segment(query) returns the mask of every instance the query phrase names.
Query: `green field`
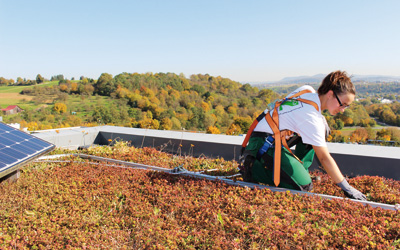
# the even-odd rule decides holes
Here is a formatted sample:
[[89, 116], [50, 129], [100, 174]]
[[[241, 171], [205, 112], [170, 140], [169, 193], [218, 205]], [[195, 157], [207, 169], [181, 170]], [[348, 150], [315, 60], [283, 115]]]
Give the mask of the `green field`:
[[[360, 127], [345, 127], [341, 130], [340, 130], [342, 134], [342, 136], [349, 136], [358, 128]], [[400, 129], [399, 127], [391, 126], [383, 127], [385, 126], [376, 126], [371, 128], [373, 129], [372, 130], [378, 131], [383, 129], [383, 128], [387, 129], [388, 128], [395, 128]]]
[[355, 131], [357, 127], [344, 127], [344, 128], [340, 130], [343, 136], [350, 136], [352, 132], [353, 132]]
[[20, 86], [0, 86], [0, 93], [20, 93], [23, 89], [27, 89], [32, 88], [35, 86], [49, 86], [58, 85], [58, 82], [60, 81], [47, 81], [49, 82], [45, 82], [39, 85]]
[[21, 107], [23, 109], [31, 108], [35, 108], [44, 105], [42, 104], [36, 104], [32, 102], [31, 101], [33, 97], [34, 96], [23, 95], [19, 94], [23, 89], [27, 89], [32, 88], [36, 86], [49, 86], [58, 85], [58, 81], [48, 81], [50, 82], [46, 82], [39, 85], [21, 86], [0, 86], [0, 106], [1, 108], [5, 108], [10, 105], [17, 105]]
[[[22, 99], [16, 99], [12, 97], [8, 98], [1, 97], [1, 94], [0, 96], [0, 106], [1, 108], [5, 108], [10, 105], [17, 105], [24, 109], [22, 106], [24, 106], [28, 103]], [[31, 97], [27, 97], [26, 101], [29, 98]]]
[[[0, 86], [0, 107], [5, 108], [10, 105], [17, 105], [23, 109], [35, 109], [43, 105], [52, 104], [50, 99], [45, 103], [34, 103], [32, 100], [33, 96], [19, 94], [22, 90], [34, 88], [35, 86], [39, 87], [50, 86], [58, 85], [58, 81], [49, 81], [43, 83], [39, 85], [19, 86]], [[74, 99], [71, 95], [69, 98]], [[71, 82], [79, 82], [75, 80]]]
[[[105, 96], [85, 96], [77, 95], [73, 94], [68, 96], [64, 102], [67, 107], [67, 113], [76, 112], [76, 116], [81, 118], [84, 121], [86, 121], [96, 107], [101, 107], [101, 106], [109, 108], [112, 104], [119, 108], [127, 103], [120, 100]], [[55, 102], [61, 102], [54, 99], [57, 96], [46, 96], [46, 100], [41, 102], [35, 101], [35, 96], [25, 95], [18, 94], [21, 90], [29, 87], [33, 88], [35, 86], [4, 86], [0, 88], [0, 107], [5, 108], [10, 105], [17, 105], [21, 108], [30, 112], [34, 112], [40, 108], [44, 106], [48, 106], [52, 107]], [[17, 115], [12, 115], [8, 116], [4, 116], [3, 119], [7, 121], [14, 118]], [[49, 86], [58, 84], [58, 81], [51, 82], [47, 82], [46, 85]], [[40, 84], [39, 87], [44, 85]]]

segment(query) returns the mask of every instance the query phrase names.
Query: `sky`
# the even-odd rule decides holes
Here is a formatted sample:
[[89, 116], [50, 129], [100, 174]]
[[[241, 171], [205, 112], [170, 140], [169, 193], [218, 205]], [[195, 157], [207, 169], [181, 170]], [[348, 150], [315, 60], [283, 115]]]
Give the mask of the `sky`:
[[400, 76], [400, 0], [334, 0], [330, 1], [310, 0], [147, 0], [107, 0], [0, 0], [0, 77], [14, 80], [18, 77], [33, 79], [39, 74], [48, 79], [60, 74], [69, 79], [83, 76], [97, 79], [103, 73], [115, 75], [125, 72], [131, 73], [162, 72], [182, 73], [187, 77], [193, 74], [206, 74], [225, 77], [243, 83], [276, 81], [286, 77], [326, 74], [335, 70], [344, 70], [353, 75], [381, 75]]

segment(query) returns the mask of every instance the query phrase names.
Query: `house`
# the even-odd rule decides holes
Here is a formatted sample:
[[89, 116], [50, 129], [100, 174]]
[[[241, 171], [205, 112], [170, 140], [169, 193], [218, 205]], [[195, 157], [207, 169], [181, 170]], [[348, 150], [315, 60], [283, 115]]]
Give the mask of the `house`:
[[387, 99], [382, 99], [381, 102], [383, 104], [390, 104], [394, 101]]
[[16, 105], [11, 105], [6, 108], [0, 110], [2, 111], [4, 115], [9, 115], [18, 113], [23, 111], [25, 111], [18, 106]]

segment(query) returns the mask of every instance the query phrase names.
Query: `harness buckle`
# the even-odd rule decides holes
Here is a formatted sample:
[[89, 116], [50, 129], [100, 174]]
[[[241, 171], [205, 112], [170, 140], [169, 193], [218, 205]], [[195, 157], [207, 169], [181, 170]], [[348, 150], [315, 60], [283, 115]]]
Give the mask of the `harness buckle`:
[[266, 138], [264, 143], [262, 147], [261, 147], [257, 153], [257, 157], [256, 155], [257, 160], [260, 160], [263, 155], [267, 152], [270, 147], [274, 147], [273, 146], [274, 139], [272, 135], [271, 135]]

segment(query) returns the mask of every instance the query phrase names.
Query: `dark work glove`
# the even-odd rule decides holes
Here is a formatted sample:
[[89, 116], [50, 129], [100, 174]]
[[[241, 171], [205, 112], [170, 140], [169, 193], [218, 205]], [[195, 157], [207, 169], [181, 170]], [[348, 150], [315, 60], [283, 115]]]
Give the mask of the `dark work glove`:
[[365, 201], [367, 200], [365, 195], [361, 193], [361, 192], [354, 188], [348, 183], [346, 179], [343, 180], [343, 181], [337, 184], [344, 192], [346, 196], [352, 199], [360, 200]]

